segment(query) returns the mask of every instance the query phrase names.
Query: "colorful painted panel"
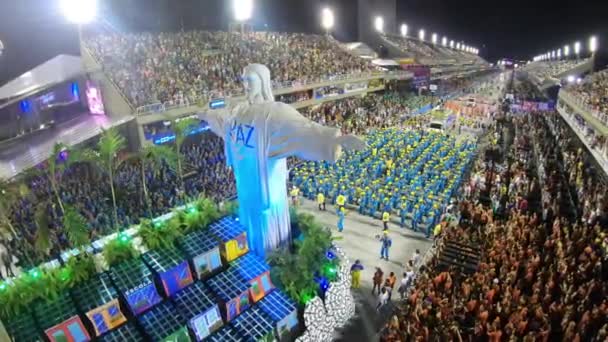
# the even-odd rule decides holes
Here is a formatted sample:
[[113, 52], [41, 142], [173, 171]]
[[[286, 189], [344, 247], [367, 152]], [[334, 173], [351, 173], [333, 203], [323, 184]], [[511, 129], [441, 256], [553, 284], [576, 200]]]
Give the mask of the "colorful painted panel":
[[91, 340], [91, 339], [82, 322], [78, 316], [74, 316], [69, 319], [57, 325], [46, 330], [45, 333], [51, 342], [87, 342]]
[[119, 326], [125, 322], [126, 322], [126, 319], [122, 312], [121, 312], [118, 300], [116, 299], [102, 306], [88, 312], [86, 315], [92, 324], [96, 332], [96, 336], [100, 335]]
[[195, 334], [198, 341], [201, 341], [215, 331], [222, 327], [223, 323], [219, 310], [220, 309], [216, 306], [204, 313], [191, 319], [190, 322], [190, 326]]
[[218, 269], [222, 266], [221, 257], [219, 252], [219, 248], [215, 248], [207, 253], [198, 256], [193, 259], [193, 263], [195, 268], [196, 273], [199, 278], [202, 278], [208, 274]]
[[250, 281], [250, 291], [251, 297], [254, 303], [256, 303], [263, 298], [267, 293], [271, 291], [274, 287], [271, 282], [270, 277], [270, 272], [266, 272], [258, 277]]
[[155, 287], [153, 283], [149, 283], [137, 289], [128, 291], [125, 296], [130, 307], [132, 312], [136, 315], [139, 315], [153, 306], [161, 302], [161, 299], [157, 292]]
[[189, 285], [193, 282], [193, 278], [189, 267], [187, 262], [185, 261], [180, 264], [172, 269], [161, 274], [161, 278], [165, 292], [166, 296], [171, 296], [180, 290]]
[[225, 250], [225, 257], [228, 262], [232, 261], [243, 255], [249, 251], [247, 240], [247, 236], [245, 232], [232, 240], [227, 241], [224, 246]]

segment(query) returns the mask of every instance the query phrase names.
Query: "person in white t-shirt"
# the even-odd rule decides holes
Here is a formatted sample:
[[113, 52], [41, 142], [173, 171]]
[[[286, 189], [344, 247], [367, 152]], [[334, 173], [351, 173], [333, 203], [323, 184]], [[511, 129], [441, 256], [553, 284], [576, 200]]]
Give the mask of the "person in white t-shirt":
[[414, 255], [413, 253], [412, 259], [414, 267], [418, 267], [421, 260], [421, 255], [419, 249], [416, 249]]
[[377, 312], [379, 309], [380, 311], [380, 308], [388, 303], [389, 293], [389, 289], [388, 291], [386, 287], [383, 287], [378, 297], [378, 303], [376, 307]]

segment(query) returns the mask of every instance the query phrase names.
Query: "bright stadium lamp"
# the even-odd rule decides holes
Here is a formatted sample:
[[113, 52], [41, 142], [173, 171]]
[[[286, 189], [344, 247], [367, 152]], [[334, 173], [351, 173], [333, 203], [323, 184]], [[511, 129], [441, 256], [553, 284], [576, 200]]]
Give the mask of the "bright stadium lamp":
[[561, 59], [561, 54], [562, 56], [561, 49], [560, 47], [557, 51], [557, 58], [560, 59]]
[[332, 10], [328, 8], [324, 8], [322, 11], [322, 26], [329, 34], [329, 31], [333, 28], [334, 24], [334, 16]]
[[408, 32], [408, 28], [407, 23], [406, 25], [405, 23], [401, 25], [400, 30], [402, 36], [405, 37], [406, 37]]
[[450, 43], [450, 48], [454, 49], [455, 45], [455, 44], [454, 40], [451, 40]]
[[381, 16], [377, 16], [374, 21], [374, 26], [377, 32], [378, 32], [382, 33], [383, 31], [384, 21], [382, 17]]
[[564, 48], [564, 56], [567, 57], [568, 57], [570, 52], [570, 48], [569, 45], [565, 45]]
[[554, 60], [556, 56], [556, 52], [554, 49], [552, 52], [552, 57]]
[[578, 41], [574, 43], [574, 52], [576, 55], [578, 59], [578, 56], [580, 52], [581, 46], [580, 41], [579, 43]]
[[435, 44], [437, 43], [437, 34], [435, 33], [433, 33], [431, 39], [432, 43]]
[[423, 41], [424, 41], [425, 35], [425, 31], [424, 29], [420, 29], [419, 31], [419, 35], [418, 35], [420, 40]]
[[567, 78], [567, 81], [570, 83], [574, 83], [575, 81], [575, 76], [571, 75], [570, 74]]
[[243, 22], [248, 20], [251, 18], [253, 10], [253, 0], [233, 0], [233, 7], [235, 18], [235, 20]]
[[2, 56], [4, 48], [4, 45], [2, 41], [0, 39], [0, 56]]
[[460, 50], [461, 44], [459, 43], [456, 44], [456, 49], [459, 50]]
[[81, 25], [86, 24], [94, 20], [97, 10], [97, 0], [61, 0], [61, 8], [64, 15], [68, 21]]
[[447, 47], [448, 41], [447, 37], [445, 35], [442, 39], [442, 45], [445, 47]]
[[591, 36], [589, 39], [589, 50], [592, 54], [596, 52], [597, 50], [597, 39], [595, 36]]

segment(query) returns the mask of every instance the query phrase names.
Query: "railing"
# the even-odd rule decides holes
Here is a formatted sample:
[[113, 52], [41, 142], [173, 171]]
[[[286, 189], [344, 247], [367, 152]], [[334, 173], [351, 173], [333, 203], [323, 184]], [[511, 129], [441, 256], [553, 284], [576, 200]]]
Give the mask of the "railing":
[[[136, 109], [136, 115], [143, 115], [156, 113], [160, 113], [179, 108], [183, 108], [193, 106], [203, 102], [209, 101], [210, 99], [222, 97], [227, 98], [244, 96], [244, 91], [238, 91], [231, 92], [227, 91], [207, 91], [201, 90], [199, 96], [193, 97], [185, 97], [180, 100], [174, 100], [163, 102], [159, 102], [141, 106]], [[279, 91], [289, 89], [295, 92], [303, 88], [307, 88], [313, 85], [326, 82], [335, 82], [356, 79], [375, 77], [384, 77], [388, 76], [392, 77], [412, 75], [405, 71], [398, 71], [396, 72], [371, 72], [348, 74], [337, 75], [306, 80], [302, 80], [279, 82], [273, 82], [272, 86], [274, 90]]]
[[608, 115], [592, 108], [590, 106], [583, 98], [575, 96], [568, 91], [561, 88], [559, 96], [564, 99], [571, 104], [575, 104], [579, 110], [585, 111], [587, 113], [581, 113], [592, 117], [598, 120], [602, 124], [608, 128]]

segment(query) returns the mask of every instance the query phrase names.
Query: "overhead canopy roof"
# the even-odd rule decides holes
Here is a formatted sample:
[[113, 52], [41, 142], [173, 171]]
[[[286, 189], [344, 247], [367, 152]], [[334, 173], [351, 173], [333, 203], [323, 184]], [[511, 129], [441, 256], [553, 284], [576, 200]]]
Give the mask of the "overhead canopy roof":
[[69, 80], [74, 78], [84, 73], [84, 69], [80, 57], [68, 55], [59, 55], [51, 59], [27, 72], [15, 79], [0, 87], [0, 101], [5, 101], [32, 93]]

